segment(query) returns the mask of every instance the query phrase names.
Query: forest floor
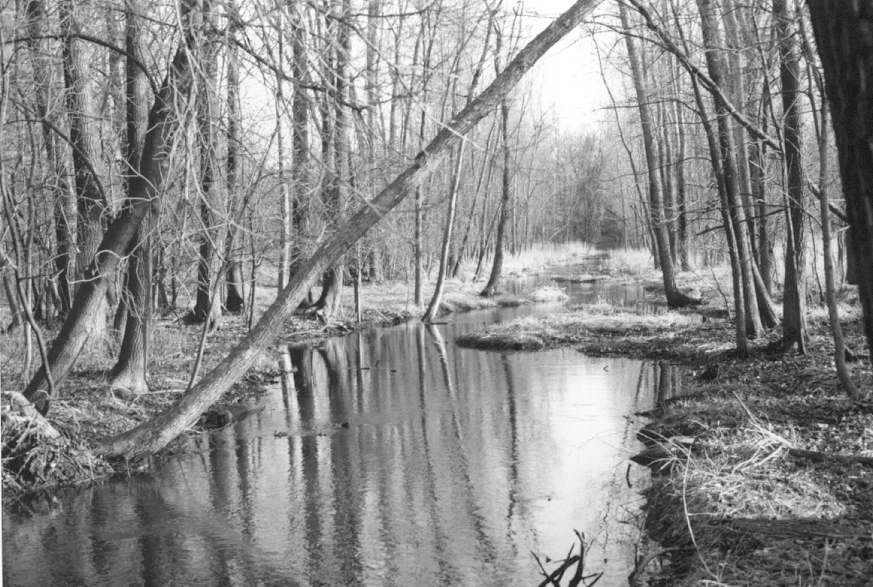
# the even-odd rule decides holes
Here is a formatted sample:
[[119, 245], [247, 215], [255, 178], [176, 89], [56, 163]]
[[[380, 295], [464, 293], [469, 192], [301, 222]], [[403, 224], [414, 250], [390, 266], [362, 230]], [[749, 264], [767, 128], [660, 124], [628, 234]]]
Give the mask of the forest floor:
[[737, 357], [733, 330], [722, 297], [697, 275], [684, 274], [685, 285], [702, 291], [707, 303], [690, 309], [645, 315], [604, 305], [567, 310], [543, 319], [524, 319], [468, 336], [458, 343], [472, 347], [530, 350], [570, 345], [586, 354], [636, 357], [670, 363], [680, 376], [681, 390], [642, 415], [650, 421], [638, 434], [647, 447], [641, 458], [652, 470], [652, 483], [645, 493], [645, 530], [651, 541], [644, 546], [638, 567], [648, 567], [635, 578], [648, 585], [700, 585], [873, 586], [873, 397], [873, 375], [860, 322], [857, 299], [841, 303], [841, 314], [848, 345], [858, 356], [849, 366], [854, 381], [867, 399], [853, 403], [840, 388], [833, 368], [833, 344], [826, 312], [822, 307], [810, 310], [808, 353], [782, 352], [779, 329], [753, 340], [749, 357]]

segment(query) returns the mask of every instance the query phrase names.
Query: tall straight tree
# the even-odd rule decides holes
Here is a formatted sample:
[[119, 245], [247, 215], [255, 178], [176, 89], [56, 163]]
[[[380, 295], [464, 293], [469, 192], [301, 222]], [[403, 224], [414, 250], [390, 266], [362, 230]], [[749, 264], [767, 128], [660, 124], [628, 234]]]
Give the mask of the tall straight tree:
[[[351, 55], [350, 32], [351, 5], [349, 0], [333, 0], [330, 5], [330, 13], [326, 15], [326, 40], [324, 66], [325, 85], [332, 90], [322, 96], [322, 163], [324, 170], [322, 194], [326, 223], [333, 231], [341, 220], [346, 202], [349, 177], [349, 157], [350, 141], [348, 109], [349, 87], [348, 72]], [[341, 259], [337, 264], [326, 270], [322, 280], [322, 292], [313, 307], [327, 320], [340, 310], [345, 264]]]
[[649, 189], [649, 205], [651, 229], [654, 236], [656, 253], [660, 264], [668, 306], [675, 308], [690, 304], [691, 299], [680, 292], [676, 284], [674, 267], [670, 252], [670, 247], [666, 227], [663, 204], [661, 179], [658, 171], [659, 167], [655, 141], [654, 117], [651, 111], [644, 73], [631, 27], [627, 7], [621, 2], [619, 8], [638, 107], [643, 136], [644, 150], [648, 169]]
[[[479, 296], [490, 297], [497, 294], [502, 274], [507, 226], [511, 212], [512, 188], [512, 150], [510, 142], [509, 125], [510, 106], [509, 99], [506, 95], [500, 103], [500, 129], [502, 144], [501, 191], [492, 265], [488, 281]], [[501, 67], [500, 59], [503, 46], [503, 34], [498, 23], [494, 22], [492, 26], [495, 28], [495, 73], [499, 74]]]
[[806, 296], [804, 280], [804, 225], [805, 221], [804, 188], [801, 148], [801, 129], [799, 80], [800, 72], [798, 44], [795, 37], [796, 33], [794, 10], [785, 0], [773, 0], [774, 23], [778, 37], [780, 60], [780, 79], [782, 88], [784, 161], [785, 168], [787, 205], [786, 218], [788, 227], [785, 260], [785, 277], [783, 311], [783, 345], [787, 348], [795, 346], [800, 353], [806, 353]]
[[44, 0], [30, 0], [26, 6], [29, 39], [28, 43], [31, 54], [36, 115], [42, 120], [42, 137], [45, 150], [53, 202], [56, 248], [54, 256], [54, 267], [61, 306], [61, 316], [66, 315], [71, 308], [73, 292], [72, 285], [76, 262], [76, 222], [78, 214], [75, 193], [68, 180], [70, 174], [66, 162], [65, 151], [62, 139], [54, 130], [59, 127], [59, 116], [52, 102], [54, 90], [52, 66], [47, 43], [48, 21]]
[[[153, 307], [151, 291], [153, 248], [152, 232], [156, 229], [159, 215], [159, 201], [155, 200], [145, 216], [135, 235], [121, 302], [127, 309], [126, 322], [118, 359], [110, 374], [110, 384], [115, 389], [135, 393], [147, 391], [147, 367], [150, 330]], [[126, 39], [125, 45], [128, 56], [125, 70], [126, 116], [125, 163], [126, 188], [129, 190], [140, 171], [140, 164], [146, 133], [148, 129], [148, 81], [144, 72], [135, 61], [143, 64], [144, 46], [144, 5], [142, 0], [125, 0]]]
[[287, 163], [285, 152], [285, 137], [284, 128], [285, 124], [284, 69], [285, 52], [284, 48], [286, 35], [284, 6], [280, 6], [276, 12], [277, 24], [277, 55], [275, 59], [275, 65], [277, 69], [276, 81], [275, 100], [278, 181], [279, 185], [279, 202], [281, 225], [280, 234], [277, 279], [277, 287], [280, 292], [287, 284], [287, 276], [290, 270], [290, 257], [292, 238], [292, 222], [291, 218], [292, 198], [286, 173]]
[[[816, 43], [822, 62], [828, 99], [830, 103], [839, 158], [840, 170], [850, 226], [850, 243], [858, 263], [858, 287], [863, 309], [863, 325], [869, 348], [873, 350], [873, 141], [873, 54], [873, 0], [840, 1], [824, 0], [806, 0], [811, 12]], [[873, 363], [873, 352], [869, 358]]]
[[[223, 239], [217, 215], [223, 208], [217, 168], [217, 144], [216, 119], [218, 111], [215, 101], [218, 86], [217, 71], [218, 44], [208, 37], [204, 43], [198, 64], [198, 75], [196, 87], [197, 121], [197, 142], [200, 159], [198, 196], [200, 221], [197, 274], [197, 288], [194, 308], [185, 317], [185, 322], [189, 324], [208, 322], [208, 329], [217, 329], [221, 316], [221, 305], [214, 300], [213, 281], [219, 278], [219, 253]], [[207, 27], [214, 26], [215, 10], [211, 0], [202, 0], [203, 19]]]
[[293, 89], [292, 104], [292, 166], [293, 193], [291, 198], [292, 210], [291, 216], [293, 231], [298, 235], [296, 248], [292, 251], [291, 275], [301, 259], [302, 251], [302, 239], [298, 237], [304, 233], [304, 205], [308, 197], [309, 185], [309, 98], [304, 83], [307, 79], [307, 47], [303, 16], [301, 12], [303, 5], [295, 3], [295, 10], [292, 14], [291, 27], [292, 43], [291, 70], [293, 78], [300, 81]]
[[[714, 93], [713, 97], [717, 120], [720, 152], [728, 210], [732, 224], [739, 263], [741, 283], [740, 290], [744, 304], [747, 336], [753, 337], [762, 333], [763, 327], [755, 289], [754, 271], [749, 232], [741, 196], [741, 177], [738, 166], [733, 120], [723, 93]], [[726, 73], [727, 69], [721, 49], [722, 44], [717, 17], [712, 0], [697, 0], [706, 55], [706, 61], [712, 83], [722, 89], [727, 89]]]
[[[82, 41], [77, 38], [80, 33], [79, 15], [73, 0], [61, 0], [59, 10], [63, 38], [63, 62], [65, 93], [69, 123], [78, 217], [77, 236], [76, 280], [81, 280], [90, 261], [94, 256], [104, 231], [106, 204], [96, 172], [94, 154], [96, 152], [92, 121], [94, 117], [91, 95], [89, 65]], [[102, 320], [102, 314], [94, 318]]]
[[[226, 6], [228, 24], [225, 48], [227, 59], [227, 80], [226, 183], [229, 218], [234, 219], [243, 217], [244, 209], [238, 214], [237, 206], [245, 203], [240, 201], [239, 192], [241, 129], [240, 100], [240, 71], [236, 33], [241, 24], [240, 18], [235, 0], [228, 0]], [[245, 305], [243, 287], [242, 263], [239, 256], [236, 225], [232, 223], [226, 239], [225, 250], [226, 264], [224, 309], [233, 314], [238, 314], [244, 311]]]

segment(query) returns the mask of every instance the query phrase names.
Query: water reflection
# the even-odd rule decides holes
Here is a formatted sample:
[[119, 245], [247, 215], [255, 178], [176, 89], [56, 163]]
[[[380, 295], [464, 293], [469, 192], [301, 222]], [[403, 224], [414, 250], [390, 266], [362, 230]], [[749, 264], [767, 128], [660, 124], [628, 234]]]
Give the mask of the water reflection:
[[[633, 556], [634, 526], [620, 523], [630, 518], [640, 499], [625, 483], [626, 457], [639, 449], [627, 414], [650, 407], [655, 399], [673, 394], [677, 383], [670, 366], [620, 359], [587, 358], [570, 349], [528, 354], [489, 353], [460, 348], [452, 341], [461, 332], [481, 326], [473, 315], [446, 326], [409, 325], [362, 332], [312, 348], [291, 348], [279, 358], [281, 380], [266, 396], [267, 410], [202, 439], [200, 451], [167, 463], [152, 474], [59, 495], [58, 502], [36, 512], [28, 501], [3, 510], [3, 576], [9, 585], [477, 585], [538, 585], [541, 579], [531, 552], [554, 558], [564, 557], [578, 528], [597, 541], [588, 568], [606, 571], [601, 585], [625, 585]], [[484, 312], [478, 320], [496, 318]]]

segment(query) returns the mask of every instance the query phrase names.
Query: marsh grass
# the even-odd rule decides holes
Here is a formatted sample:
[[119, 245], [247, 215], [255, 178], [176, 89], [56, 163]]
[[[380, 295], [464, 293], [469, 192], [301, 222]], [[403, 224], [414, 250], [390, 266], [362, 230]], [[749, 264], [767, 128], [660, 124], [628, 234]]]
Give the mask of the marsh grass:
[[586, 343], [600, 340], [602, 336], [615, 337], [624, 336], [641, 337], [685, 329], [700, 323], [699, 316], [674, 312], [668, 312], [657, 315], [648, 315], [614, 307], [607, 304], [599, 304], [564, 311], [542, 318], [524, 317], [505, 324], [494, 325], [482, 331], [466, 334], [457, 339], [458, 344], [472, 348], [530, 350], [572, 344]]
[[[581, 241], [566, 243], [553, 243], [535, 244], [514, 253], [506, 250], [503, 262], [503, 269], [504, 275], [519, 275], [542, 272], [548, 265], [568, 265], [584, 257], [603, 254], [592, 245]], [[475, 271], [476, 259], [466, 259], [462, 265], [464, 274], [473, 275]], [[483, 262], [483, 280], [487, 276], [493, 261], [492, 257], [488, 256]]]
[[[873, 479], [870, 467], [832, 462], [812, 463], [792, 457], [788, 448], [807, 448], [833, 453], [862, 453], [873, 444], [873, 434], [864, 435], [873, 422], [873, 413], [856, 407], [833, 388], [834, 382], [823, 389], [821, 379], [796, 366], [809, 358], [778, 362], [762, 358], [723, 366], [718, 380], [706, 383], [686, 375], [683, 386], [690, 395], [663, 404], [659, 418], [647, 426], [647, 438], [669, 438], [679, 434], [695, 437], [688, 451], [676, 453], [671, 472], [655, 477], [653, 487], [648, 491], [646, 529], [665, 547], [673, 549], [661, 580], [670, 585], [866, 585], [873, 574], [869, 521], [871, 499], [868, 488]], [[789, 391], [773, 389], [777, 380]]]
[[619, 249], [608, 251], [607, 266], [611, 271], [623, 274], [632, 274], [643, 275], [655, 272], [653, 258], [650, 250], [629, 248], [627, 249]]

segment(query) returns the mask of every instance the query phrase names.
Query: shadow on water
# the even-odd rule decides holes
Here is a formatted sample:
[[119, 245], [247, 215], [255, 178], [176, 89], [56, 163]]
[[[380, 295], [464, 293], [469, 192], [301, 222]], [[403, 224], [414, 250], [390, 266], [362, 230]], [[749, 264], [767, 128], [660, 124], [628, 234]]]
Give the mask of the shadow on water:
[[[412, 324], [360, 332], [313, 347], [285, 349], [279, 360], [280, 381], [267, 390], [265, 411], [200, 439], [202, 451], [167, 462], [151, 474], [58, 494], [41, 507], [25, 500], [3, 510], [3, 577], [9, 585], [477, 585], [538, 585], [542, 579], [532, 553], [554, 559], [564, 557], [578, 528], [594, 541], [587, 568], [606, 572], [599, 585], [626, 585], [638, 532], [631, 522], [640, 503], [637, 487], [627, 487], [627, 457], [640, 449], [633, 434], [638, 426], [627, 416], [679, 392], [679, 376], [671, 366], [624, 359], [586, 357], [570, 349], [533, 353], [480, 352], [455, 346], [455, 337], [486, 322], [510, 320], [524, 311], [515, 308], [473, 313], [444, 326]], [[644, 474], [634, 470], [634, 485]]]

